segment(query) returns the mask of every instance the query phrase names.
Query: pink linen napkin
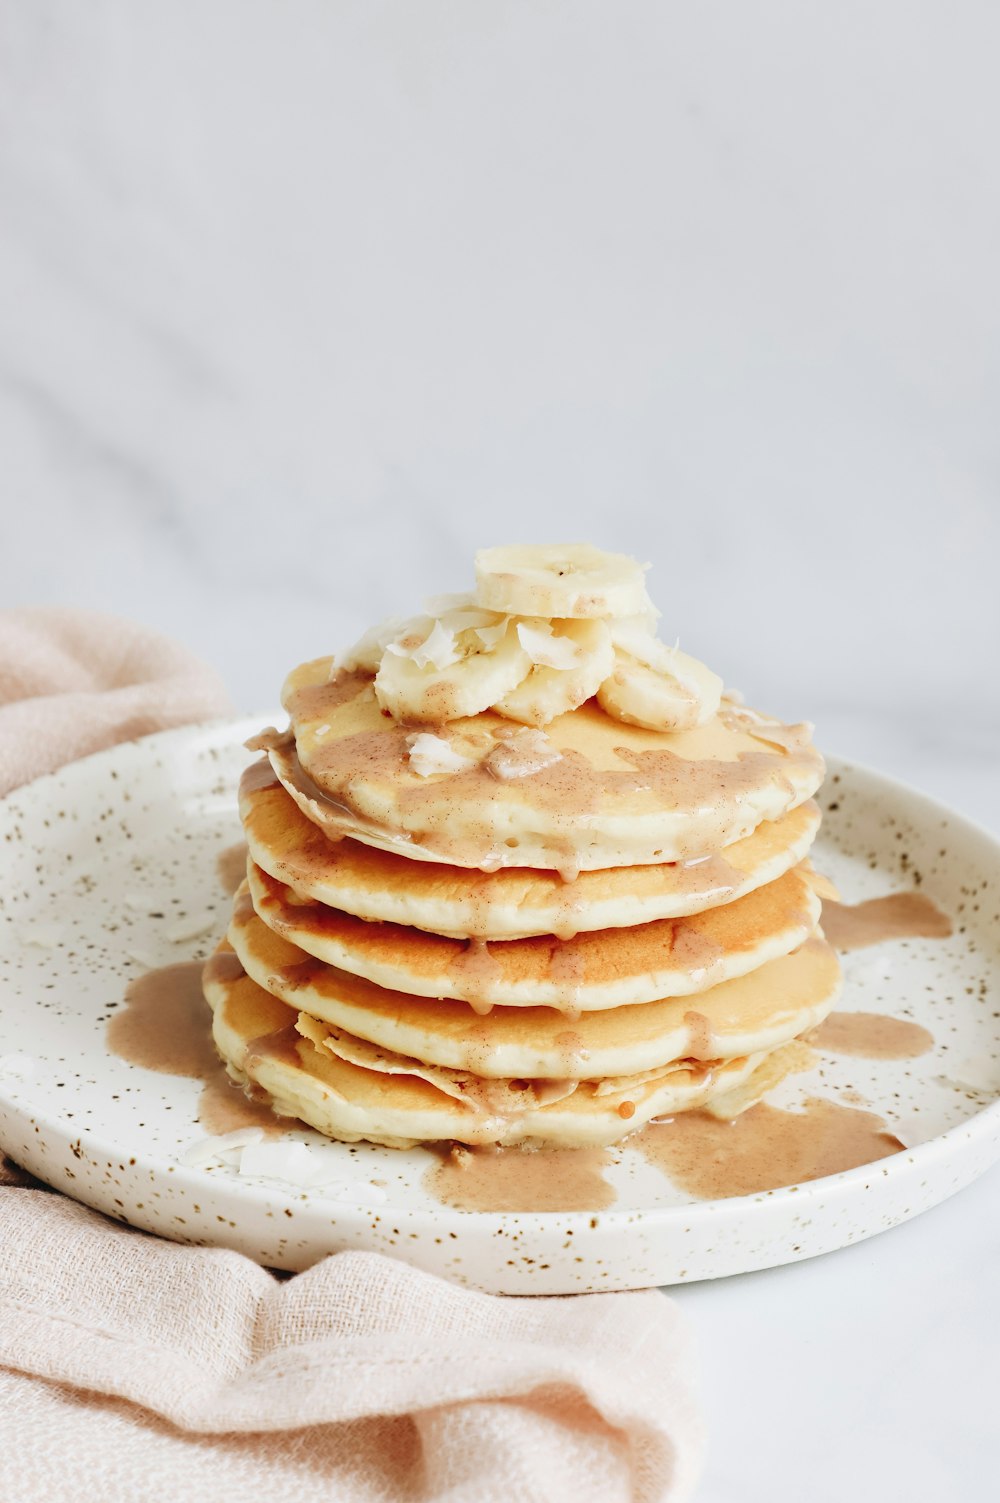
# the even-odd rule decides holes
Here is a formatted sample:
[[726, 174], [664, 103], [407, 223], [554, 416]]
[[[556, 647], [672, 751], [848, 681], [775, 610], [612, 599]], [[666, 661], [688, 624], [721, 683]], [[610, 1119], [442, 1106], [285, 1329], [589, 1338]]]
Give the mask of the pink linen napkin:
[[[6, 1503], [60, 1503], [92, 1498], [108, 1503], [218, 1500], [236, 1488], [300, 1503], [495, 1503], [679, 1502], [692, 1496], [702, 1439], [686, 1333], [675, 1305], [655, 1292], [508, 1299], [475, 1293], [376, 1254], [340, 1252], [292, 1279], [281, 1279], [233, 1251], [183, 1247], [122, 1227], [0, 1165], [0, 1498]], [[228, 710], [219, 678], [180, 647], [143, 628], [92, 612], [0, 611], [0, 791], [119, 740]]]

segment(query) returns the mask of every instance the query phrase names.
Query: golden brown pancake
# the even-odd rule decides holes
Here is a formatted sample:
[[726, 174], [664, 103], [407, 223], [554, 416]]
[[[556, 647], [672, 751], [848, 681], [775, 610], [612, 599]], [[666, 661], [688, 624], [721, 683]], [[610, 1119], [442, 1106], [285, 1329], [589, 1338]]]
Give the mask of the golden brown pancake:
[[750, 835], [719, 852], [691, 861], [581, 872], [575, 882], [566, 882], [554, 871], [512, 867], [491, 873], [434, 862], [421, 862], [347, 838], [331, 839], [299, 810], [266, 761], [249, 768], [241, 781], [240, 810], [251, 856], [262, 869], [303, 896], [366, 920], [388, 921], [454, 937], [504, 940], [548, 933], [568, 938], [576, 933], [638, 924], [695, 913], [732, 901], [780, 877], [805, 857], [819, 828], [818, 806], [811, 799], [777, 820], [763, 823]]
[[250, 895], [256, 912], [267, 925], [311, 955], [388, 988], [420, 996], [461, 998], [479, 1007], [548, 1005], [572, 1012], [598, 1010], [698, 992], [715, 983], [741, 975], [797, 947], [814, 931], [821, 907], [807, 874], [796, 869], [736, 902], [700, 914], [633, 927], [588, 932], [562, 942], [551, 935], [496, 942], [465, 942], [390, 923], [369, 922], [302, 898], [251, 862], [248, 868]]
[[[329, 1031], [270, 995], [244, 974], [232, 952], [223, 948], [205, 965], [205, 993], [213, 1012], [213, 1038], [235, 1079], [251, 1081], [267, 1093], [277, 1114], [302, 1120], [329, 1136], [348, 1141], [365, 1140], [400, 1148], [442, 1139], [469, 1144], [534, 1142], [562, 1146], [609, 1145], [652, 1119], [723, 1099], [750, 1080], [765, 1059], [759, 1057], [707, 1064], [692, 1061], [669, 1068], [653, 1079], [579, 1083], [548, 1081], [465, 1082], [443, 1078], [440, 1083], [406, 1072], [407, 1060], [356, 1049], [351, 1038]], [[799, 1056], [789, 1051], [789, 1069], [798, 1067]], [[370, 1061], [361, 1065], [337, 1049]]]
[[841, 976], [836, 954], [821, 938], [814, 937], [792, 954], [773, 961], [751, 973], [692, 996], [582, 1014], [572, 1023], [552, 1007], [496, 1008], [484, 1019], [463, 1002], [416, 997], [385, 989], [313, 958], [262, 924], [244, 891], [236, 901], [228, 938], [250, 978], [294, 1008], [389, 1050], [447, 1068], [471, 1071], [482, 1077], [586, 1078], [631, 1075], [686, 1058], [727, 1059], [772, 1050], [821, 1023], [837, 1001]]

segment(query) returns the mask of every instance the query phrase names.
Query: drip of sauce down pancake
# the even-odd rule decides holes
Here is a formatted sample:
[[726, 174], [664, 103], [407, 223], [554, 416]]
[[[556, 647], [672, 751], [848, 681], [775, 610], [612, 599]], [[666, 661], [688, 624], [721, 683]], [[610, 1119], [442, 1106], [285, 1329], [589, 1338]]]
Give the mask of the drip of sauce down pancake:
[[234, 895], [246, 876], [248, 849], [246, 843], [242, 841], [225, 849], [217, 856], [216, 871], [222, 891], [230, 896]]

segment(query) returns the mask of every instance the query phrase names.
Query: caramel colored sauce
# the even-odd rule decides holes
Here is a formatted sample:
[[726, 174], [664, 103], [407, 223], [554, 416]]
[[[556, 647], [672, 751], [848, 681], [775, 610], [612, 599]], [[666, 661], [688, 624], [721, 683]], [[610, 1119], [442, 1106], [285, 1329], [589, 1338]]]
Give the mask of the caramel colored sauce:
[[239, 793], [241, 798], [248, 797], [253, 793], [280, 785], [280, 781], [269, 759], [265, 757], [249, 765], [242, 773], [239, 785]]
[[702, 1012], [691, 1010], [684, 1013], [684, 1021], [689, 1030], [689, 1050], [692, 1057], [698, 1060], [713, 1060], [718, 1053], [710, 1021]]
[[205, 1076], [219, 1065], [210, 1032], [210, 1011], [202, 993], [201, 980], [202, 962], [196, 961], [166, 966], [143, 974], [129, 984], [125, 998], [126, 1006], [109, 1020], [106, 1037], [111, 1052], [130, 1062], [159, 1073], [198, 1079]]
[[487, 994], [490, 988], [503, 974], [502, 967], [490, 950], [487, 942], [481, 939], [471, 938], [448, 965], [450, 975], [458, 978], [457, 984], [462, 987], [464, 998], [478, 1015], [485, 1016], [491, 1012], [493, 1004], [488, 999]]
[[302, 1125], [289, 1119], [278, 1119], [267, 1100], [254, 1100], [232, 1080], [221, 1065], [205, 1080], [198, 1105], [198, 1121], [207, 1135], [221, 1135], [245, 1127], [259, 1127], [268, 1135], [278, 1135], [287, 1128]]
[[953, 931], [952, 922], [927, 895], [917, 891], [908, 891], [870, 900], [854, 905], [845, 905], [828, 899], [823, 902], [821, 925], [829, 942], [840, 952], [852, 951], [893, 939], [915, 937], [940, 938], [949, 936]]
[[[271, 755], [285, 785], [311, 802], [305, 813], [323, 828], [364, 828], [380, 834], [384, 843], [402, 848], [409, 838], [404, 831], [421, 822], [420, 846], [452, 864], [490, 870], [515, 863], [485, 835], [455, 832], [450, 810], [456, 806], [488, 808], [509, 799], [511, 785], [495, 778], [483, 762], [451, 775], [447, 801], [436, 787], [423, 787], [409, 775], [407, 738], [412, 729], [387, 717], [385, 723], [310, 746], [305, 767], [290, 749], [272, 750]], [[731, 760], [683, 758], [667, 749], [636, 750], [625, 744], [615, 748], [618, 767], [597, 767], [573, 748], [564, 748], [558, 760], [539, 768], [530, 778], [530, 803], [566, 825], [566, 858], [556, 863], [569, 881], [577, 874], [575, 829], [580, 819], [614, 800], [645, 796], [652, 805], [692, 815], [715, 809], [719, 814], [719, 846], [746, 833], [757, 820], [747, 821], [747, 809], [763, 788], [778, 788], [792, 798], [791, 772], [815, 770], [819, 755], [806, 744], [775, 745], [771, 731], [758, 751], [743, 751]], [[330, 682], [292, 690], [284, 701], [294, 724], [306, 724], [369, 691], [370, 677], [340, 672]], [[406, 817], [403, 831], [375, 830], [358, 802], [358, 789], [371, 783], [398, 787], [398, 807]], [[584, 705], [575, 714], [606, 719], [598, 708]], [[489, 715], [483, 717], [482, 732], [491, 731]], [[777, 726], [774, 735], [784, 736], [790, 728]], [[761, 743], [757, 727], [749, 733]], [[503, 730], [510, 727], [494, 717]]]
[[760, 1102], [729, 1122], [698, 1111], [683, 1113], [663, 1123], [649, 1125], [630, 1142], [681, 1189], [700, 1199], [718, 1199], [749, 1195], [813, 1180], [885, 1158], [903, 1149], [878, 1115], [811, 1097], [801, 1111], [790, 1112]]
[[206, 1133], [213, 1135], [248, 1126], [259, 1126], [267, 1132], [280, 1132], [284, 1128], [266, 1103], [252, 1101], [230, 1078], [216, 1052], [211, 1036], [211, 1013], [202, 993], [202, 961], [169, 965], [148, 972], [132, 981], [126, 992], [126, 1007], [112, 1016], [106, 1028], [106, 1041], [110, 1052], [127, 1061], [157, 1073], [202, 1080], [203, 1086], [198, 1109], [198, 1121]]
[[603, 1173], [612, 1163], [611, 1151], [601, 1148], [552, 1149], [468, 1149], [455, 1147], [440, 1162], [432, 1163], [423, 1177], [423, 1188], [444, 1204], [460, 1210], [503, 1212], [530, 1212], [583, 1210], [598, 1211], [613, 1205], [616, 1195]]
[[553, 987], [554, 1004], [564, 1011], [569, 1018], [578, 1017], [580, 1002], [586, 970], [585, 952], [557, 940], [551, 950], [548, 962], [548, 978]]
[[816, 1048], [832, 1053], [879, 1060], [902, 1060], [916, 1058], [930, 1051], [934, 1045], [933, 1035], [926, 1028], [907, 1020], [868, 1012], [833, 1012], [812, 1035], [811, 1041]]
[[227, 895], [233, 895], [245, 879], [248, 855], [246, 842], [239, 842], [223, 850], [217, 857], [216, 870], [220, 886]]

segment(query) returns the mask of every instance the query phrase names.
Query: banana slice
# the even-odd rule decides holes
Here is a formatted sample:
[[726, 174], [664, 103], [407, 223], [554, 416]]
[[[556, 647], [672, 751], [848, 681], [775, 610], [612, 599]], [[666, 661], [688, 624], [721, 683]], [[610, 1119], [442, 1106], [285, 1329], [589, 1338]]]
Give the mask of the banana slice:
[[405, 618], [390, 617], [367, 630], [352, 648], [334, 660], [334, 670], [376, 674], [388, 643], [404, 632], [409, 624]]
[[488, 709], [515, 687], [531, 672], [531, 659], [519, 640], [514, 622], [508, 623], [502, 637], [487, 647], [477, 627], [469, 624], [457, 632], [448, 627], [448, 615], [432, 622], [429, 618], [409, 635], [388, 644], [375, 678], [374, 689], [378, 703], [398, 720], [419, 723], [439, 723], [472, 716]]
[[706, 723], [718, 711], [723, 687], [722, 680], [701, 662], [661, 642], [651, 634], [645, 621], [612, 622], [610, 632], [615, 651], [615, 664], [612, 672], [597, 691], [598, 702], [607, 713], [624, 722], [656, 730], [681, 731]]
[[612, 617], [630, 617], [652, 609], [645, 588], [644, 567], [627, 556], [604, 552], [588, 544], [569, 545], [529, 545], [478, 550], [475, 559], [478, 604], [489, 610], [526, 617], [590, 619]]
[[530, 620], [517, 623], [518, 637], [534, 665], [521, 683], [496, 703], [496, 710], [508, 718], [531, 726], [542, 726], [558, 716], [573, 710], [597, 693], [602, 682], [613, 672], [615, 655], [609, 628], [605, 621], [564, 619], [548, 622]]

